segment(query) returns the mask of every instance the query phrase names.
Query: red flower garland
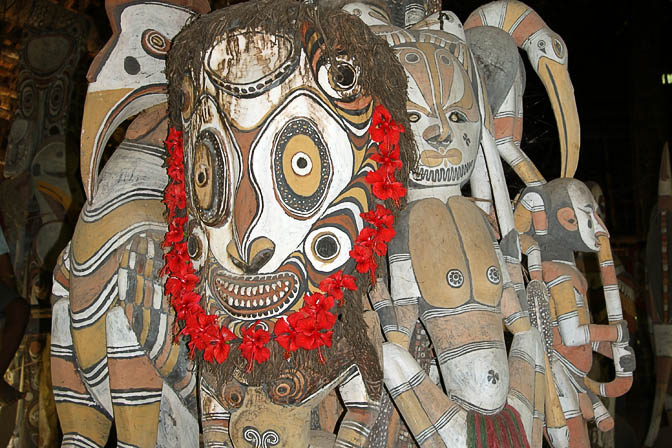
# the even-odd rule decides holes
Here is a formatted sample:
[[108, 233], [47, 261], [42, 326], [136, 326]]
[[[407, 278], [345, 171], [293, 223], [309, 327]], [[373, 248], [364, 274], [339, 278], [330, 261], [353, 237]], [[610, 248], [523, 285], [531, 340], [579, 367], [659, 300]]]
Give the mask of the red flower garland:
[[[169, 155], [167, 160], [169, 183], [165, 190], [163, 202], [168, 210], [168, 230], [161, 245], [169, 250], [164, 256], [165, 264], [160, 274], [167, 275], [164, 290], [176, 312], [177, 319], [185, 324], [176, 336], [189, 336], [188, 345], [192, 359], [196, 350], [202, 351], [204, 361], [222, 363], [228, 358], [231, 343], [240, 340], [238, 348], [242, 357], [248, 361], [248, 372], [252, 369], [254, 362], [261, 364], [270, 358], [270, 350], [266, 345], [272, 338], [284, 349], [286, 359], [297, 349], [317, 350], [320, 361], [326, 362], [320, 348], [332, 345], [333, 327], [338, 317], [331, 311], [336, 304], [343, 305], [343, 289], [356, 290], [355, 278], [338, 271], [321, 281], [318, 292], [304, 295], [304, 304], [300, 310], [281, 317], [276, 321], [272, 336], [258, 321], [246, 328], [242, 326], [240, 339], [225, 326], [220, 326], [216, 315], [206, 313], [201, 304], [201, 296], [194, 290], [199, 280], [187, 251], [185, 228], [187, 222], [182, 133], [171, 127], [165, 144]], [[367, 174], [365, 180], [372, 185], [372, 192], [380, 200], [392, 199], [397, 207], [407, 191], [395, 177], [395, 172], [402, 167], [398, 143], [403, 127], [394, 121], [385, 107], [379, 104], [374, 111], [369, 131], [372, 140], [378, 143], [378, 152], [371, 157], [378, 165], [377, 170]], [[361, 273], [369, 272], [374, 283], [377, 264], [375, 256], [384, 256], [387, 252], [387, 245], [395, 236], [393, 214], [384, 206], [378, 203], [375, 210], [360, 215], [370, 226], [361, 230], [349, 255], [356, 261], [356, 270]]]

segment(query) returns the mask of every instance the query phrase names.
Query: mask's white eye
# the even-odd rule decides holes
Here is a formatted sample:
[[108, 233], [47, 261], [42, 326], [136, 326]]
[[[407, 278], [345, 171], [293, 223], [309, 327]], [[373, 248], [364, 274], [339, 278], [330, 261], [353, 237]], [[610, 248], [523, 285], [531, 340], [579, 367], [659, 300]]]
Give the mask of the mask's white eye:
[[339, 268], [349, 260], [349, 252], [352, 247], [352, 242], [349, 236], [341, 229], [334, 227], [322, 227], [311, 232], [308, 236], [306, 240], [304, 249], [308, 259], [315, 269], [322, 272], [330, 272]]
[[292, 169], [297, 176], [305, 176], [311, 173], [313, 166], [312, 162], [309, 155], [303, 152], [297, 152], [292, 158], [291, 163]]
[[408, 115], [409, 120], [411, 123], [415, 123], [419, 121], [421, 117], [419, 116], [421, 115], [415, 112], [409, 112]]
[[337, 256], [340, 250], [340, 245], [337, 238], [333, 234], [329, 233], [324, 234], [320, 235], [314, 240], [312, 250], [316, 257], [322, 260], [327, 261], [332, 259]]
[[352, 63], [347, 56], [337, 56], [335, 64], [321, 61], [317, 73], [318, 83], [324, 92], [331, 97], [338, 100], [347, 100], [352, 99], [358, 96], [360, 92], [359, 80], [360, 72], [360, 68]]
[[467, 117], [462, 113], [455, 111], [454, 111], [450, 113], [448, 117], [451, 122], [458, 123], [466, 122], [467, 121]]

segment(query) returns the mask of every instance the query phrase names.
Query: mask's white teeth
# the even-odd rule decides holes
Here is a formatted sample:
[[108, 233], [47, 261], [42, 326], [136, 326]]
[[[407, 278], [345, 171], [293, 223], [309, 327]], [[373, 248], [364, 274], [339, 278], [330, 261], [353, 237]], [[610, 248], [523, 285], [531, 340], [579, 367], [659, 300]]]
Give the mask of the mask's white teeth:
[[272, 298], [272, 299], [274, 303], [278, 301], [278, 299], [277, 295], [274, 294]]
[[270, 287], [268, 284], [264, 286], [265, 292], [268, 293], [270, 292]]
[[258, 304], [256, 299], [254, 299], [252, 303], [253, 307], [257, 307]]
[[232, 297], [228, 297], [228, 300], [227, 301], [230, 306], [231, 306], [235, 303], [234, 302]]
[[234, 302], [234, 306], [239, 306], [240, 304], [240, 303], [239, 299], [236, 298]]
[[256, 286], [255, 285], [252, 289], [252, 295], [256, 295], [257, 293], [257, 291], [258, 287]]
[[270, 298], [266, 298], [266, 306], [268, 306], [272, 303], [271, 302]]
[[289, 281], [284, 281], [284, 285], [287, 287], [289, 287], [290, 283]]
[[234, 294], [238, 294], [239, 289], [239, 285], [237, 283], [234, 287], [234, 291], [233, 289]]

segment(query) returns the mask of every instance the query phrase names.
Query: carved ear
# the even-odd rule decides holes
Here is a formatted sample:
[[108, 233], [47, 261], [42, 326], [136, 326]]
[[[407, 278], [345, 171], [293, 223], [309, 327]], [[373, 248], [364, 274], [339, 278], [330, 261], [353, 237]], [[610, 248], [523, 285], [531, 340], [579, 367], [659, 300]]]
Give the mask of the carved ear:
[[556, 218], [559, 224], [568, 231], [573, 232], [578, 230], [578, 223], [575, 212], [571, 207], [562, 207], [556, 211]]
[[514, 218], [515, 226], [519, 233], [524, 233], [541, 236], [548, 234], [548, 219], [546, 210], [548, 202], [547, 196], [543, 190], [537, 187], [529, 187], [524, 189], [516, 205], [514, 213]]
[[82, 125], [80, 157], [82, 179], [88, 201], [92, 201], [95, 191], [100, 160], [105, 145], [116, 128], [127, 118], [167, 100], [167, 82], [164, 74], [166, 57], [172, 39], [181, 29], [189, 18], [198, 13], [209, 12], [208, 0], [175, 0], [144, 2], [133, 0], [106, 0], [106, 10], [114, 33], [92, 63], [87, 76], [89, 82]]

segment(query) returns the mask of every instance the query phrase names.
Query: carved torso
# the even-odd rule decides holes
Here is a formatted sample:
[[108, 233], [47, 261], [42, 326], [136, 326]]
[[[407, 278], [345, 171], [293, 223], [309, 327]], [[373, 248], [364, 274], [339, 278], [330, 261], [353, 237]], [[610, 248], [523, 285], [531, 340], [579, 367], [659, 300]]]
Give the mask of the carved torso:
[[[393, 281], [393, 297], [417, 295], [420, 318], [428, 330], [437, 355], [445, 384], [451, 398], [461, 403], [465, 408], [488, 414], [499, 411], [504, 405], [509, 387], [506, 350], [503, 338], [500, 305], [503, 288], [500, 262], [495, 251], [496, 241], [482, 212], [468, 199], [461, 197], [451, 197], [446, 204], [437, 199], [425, 199], [412, 204], [402, 219], [408, 219], [408, 251], [418, 290], [400, 294], [399, 284]], [[405, 249], [397, 246], [393, 249]]]
[[[568, 296], [558, 297], [551, 295], [550, 308], [552, 320], [557, 323], [558, 316], [577, 311], [580, 326], [590, 324], [590, 310], [586, 299], [587, 287], [587, 282], [584, 276], [574, 265], [552, 261], [542, 262], [544, 281], [548, 284], [566, 277], [571, 278], [572, 292], [572, 297]], [[588, 344], [573, 347], [563, 344], [561, 335], [558, 326], [554, 325], [553, 329], [554, 335], [554, 349], [586, 375], [592, 366], [592, 347]]]

